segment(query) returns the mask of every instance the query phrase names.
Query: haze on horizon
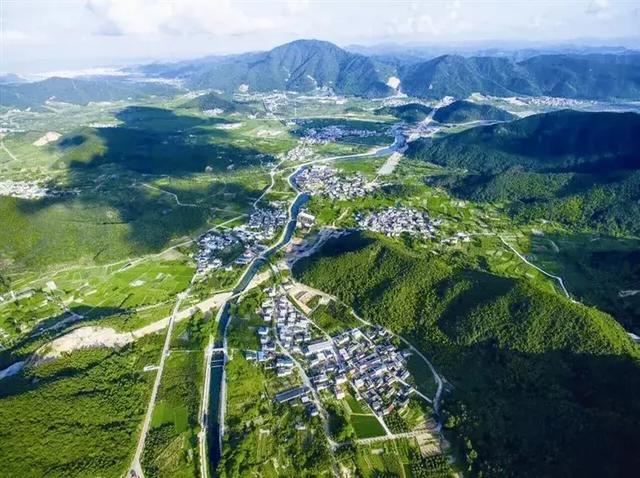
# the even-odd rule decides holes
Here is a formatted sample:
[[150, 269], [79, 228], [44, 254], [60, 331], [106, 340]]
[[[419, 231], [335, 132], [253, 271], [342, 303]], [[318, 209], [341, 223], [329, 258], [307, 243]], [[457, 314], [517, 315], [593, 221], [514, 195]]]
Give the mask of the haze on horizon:
[[480, 48], [495, 47], [512, 48], [563, 43], [640, 47], [640, 6], [636, 0], [572, 0], [563, 2], [514, 0], [393, 1], [371, 0], [241, 0], [55, 0], [48, 2], [33, 0], [0, 0], [0, 72], [31, 74], [164, 60], [172, 60], [267, 49], [295, 39], [312, 38], [331, 41], [340, 45], [373, 45], [384, 43], [445, 46], [476, 45]]

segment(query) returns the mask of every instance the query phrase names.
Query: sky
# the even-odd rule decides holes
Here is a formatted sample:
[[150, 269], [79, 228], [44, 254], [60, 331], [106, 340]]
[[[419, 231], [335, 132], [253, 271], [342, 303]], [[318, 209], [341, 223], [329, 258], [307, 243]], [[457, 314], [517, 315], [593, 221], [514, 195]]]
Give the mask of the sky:
[[294, 39], [313, 38], [331, 41], [343, 46], [356, 44], [369, 45], [384, 43], [443, 45], [476, 44], [504, 46], [567, 42], [640, 47], [640, 0], [294, 0], [0, 0], [0, 71], [22, 74], [46, 73], [157, 61], [184, 59], [213, 54], [224, 54], [267, 49]]

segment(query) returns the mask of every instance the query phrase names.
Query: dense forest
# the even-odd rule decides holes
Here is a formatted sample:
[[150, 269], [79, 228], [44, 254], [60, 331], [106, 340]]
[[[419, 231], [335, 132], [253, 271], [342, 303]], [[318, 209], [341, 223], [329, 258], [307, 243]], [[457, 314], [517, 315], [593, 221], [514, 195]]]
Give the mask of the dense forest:
[[294, 274], [302, 281], [337, 295], [364, 316], [410, 338], [433, 359], [435, 365], [452, 386], [452, 392], [446, 395], [444, 409], [446, 427], [454, 431], [457, 449], [465, 456], [472, 474], [480, 476], [625, 476], [640, 466], [640, 406], [634, 396], [640, 385], [640, 353], [619, 325], [608, 315], [537, 288], [529, 282], [490, 274], [464, 257], [453, 253], [440, 256], [418, 256], [398, 243], [355, 233], [346, 239], [326, 243], [319, 253], [296, 263]]
[[125, 474], [134, 451], [141, 421], [145, 412], [153, 376], [143, 372], [143, 367], [157, 358], [162, 344], [162, 335], [151, 335], [118, 350], [104, 348], [81, 350], [62, 356], [56, 360], [28, 367], [22, 373], [0, 381], [0, 417], [3, 425], [0, 431], [0, 461], [3, 465], [0, 475], [10, 477], [120, 477]]
[[463, 123], [475, 121], [507, 121], [517, 118], [513, 114], [491, 105], [474, 103], [469, 101], [461, 100], [455, 101], [448, 105], [437, 109], [432, 118], [441, 123]]
[[475, 128], [430, 142], [421, 140], [413, 143], [408, 153], [411, 157], [425, 160], [447, 168], [446, 174], [428, 179], [431, 183], [446, 187], [458, 196], [479, 201], [506, 202], [512, 215], [524, 221], [543, 219], [556, 221], [580, 230], [590, 229], [610, 234], [640, 234], [640, 115], [633, 113], [589, 113], [565, 110], [532, 116], [513, 122]]

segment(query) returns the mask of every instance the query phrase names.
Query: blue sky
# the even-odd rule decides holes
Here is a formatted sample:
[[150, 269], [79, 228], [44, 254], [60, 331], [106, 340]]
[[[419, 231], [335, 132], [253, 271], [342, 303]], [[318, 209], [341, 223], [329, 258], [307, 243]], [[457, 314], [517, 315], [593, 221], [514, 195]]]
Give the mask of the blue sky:
[[297, 38], [316, 38], [332, 41], [341, 45], [382, 43], [447, 44], [486, 42], [505, 45], [572, 41], [640, 46], [640, 2], [636, 0], [491, 0], [410, 1], [400, 0], [141, 0], [0, 0], [1, 12], [0, 71], [24, 73], [44, 72], [170, 59], [192, 58], [204, 55], [266, 49]]

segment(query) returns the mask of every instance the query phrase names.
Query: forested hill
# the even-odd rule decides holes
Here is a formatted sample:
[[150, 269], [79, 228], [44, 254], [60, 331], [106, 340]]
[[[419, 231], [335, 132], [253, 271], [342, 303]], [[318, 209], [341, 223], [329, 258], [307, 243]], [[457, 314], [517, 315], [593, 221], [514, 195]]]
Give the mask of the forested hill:
[[410, 123], [423, 121], [432, 111], [431, 107], [418, 103], [408, 103], [403, 105], [393, 106], [385, 106], [380, 108], [375, 111], [376, 114], [381, 115], [385, 114], [394, 116], [397, 118]]
[[457, 255], [418, 255], [387, 239], [353, 234], [326, 243], [318, 253], [295, 264], [294, 275], [301, 281], [336, 295], [370, 320], [412, 337], [454, 388], [445, 400], [446, 425], [458, 435], [456, 442], [471, 464], [471, 477], [480, 473], [486, 477], [592, 477], [633, 475], [640, 465], [640, 404], [635, 397], [640, 384], [637, 348], [611, 316], [572, 302], [560, 295], [540, 290], [529, 282], [493, 275]]
[[429, 179], [432, 183], [446, 187], [456, 195], [478, 201], [506, 201], [512, 215], [526, 222], [542, 219], [557, 221], [576, 229], [619, 235], [640, 235], [640, 115], [633, 113], [581, 112], [566, 110], [532, 116], [513, 122], [475, 128], [431, 142], [415, 141], [406, 154], [458, 171]]
[[476, 121], [507, 121], [515, 119], [516, 116], [502, 109], [489, 105], [479, 104], [463, 100], [458, 100], [444, 107], [437, 109], [433, 117], [437, 121], [441, 123], [464, 123]]
[[497, 96], [510, 96], [517, 95], [540, 96], [544, 95], [560, 97], [607, 100], [616, 98], [637, 99], [640, 95], [640, 78], [637, 73], [640, 66], [640, 54], [605, 55], [601, 54], [579, 55], [564, 54], [560, 55], [539, 55], [518, 63], [503, 57], [480, 56], [467, 58], [455, 55], [444, 55], [427, 61], [410, 64], [401, 69], [399, 74], [402, 91], [412, 96], [434, 98], [440, 98], [447, 95], [464, 98], [475, 92]]
[[132, 99], [140, 99], [147, 96], [154, 95], [162, 96], [175, 94], [179, 91], [176, 87], [162, 83], [133, 81], [129, 79], [116, 77], [72, 78], [51, 77], [41, 81], [33, 82], [24, 82], [0, 85], [0, 106], [23, 109], [41, 109], [45, 103], [49, 100], [74, 104], [85, 105], [90, 102], [113, 101]]
[[251, 91], [262, 91], [283, 90], [307, 92], [320, 88], [330, 88], [339, 94], [363, 96], [383, 96], [391, 94], [393, 90], [385, 84], [393, 69], [389, 66], [380, 64], [365, 56], [348, 52], [328, 42], [313, 40], [298, 40], [277, 47], [269, 51], [183, 62], [173, 65], [149, 65], [140, 69], [146, 74], [182, 79], [188, 86], [199, 89], [208, 88], [231, 92], [244, 85]]
[[562, 110], [527, 117], [510, 123], [490, 125], [470, 129], [435, 141], [419, 140], [413, 143], [407, 154], [443, 166], [459, 168], [482, 174], [495, 174], [517, 166], [527, 171], [542, 172], [609, 172], [616, 169], [640, 169], [640, 115], [633, 113], [587, 112]]
[[238, 112], [252, 113], [256, 110], [247, 104], [236, 101], [230, 96], [229, 97], [214, 92], [210, 92], [198, 96], [187, 101], [180, 106], [183, 108], [193, 108], [201, 111], [212, 110], [221, 110], [223, 113], [228, 114]]
[[474, 92], [497, 96], [512, 96], [516, 95], [539, 96], [543, 95], [574, 98], [607, 100], [612, 99], [636, 99], [640, 97], [640, 79], [637, 73], [640, 66], [640, 54], [628, 52], [620, 54], [580, 54], [538, 55], [519, 62], [504, 57], [488, 56], [466, 57], [455, 55], [445, 55], [422, 61], [402, 53], [377, 56], [368, 56], [347, 51], [329, 42], [314, 40], [298, 40], [267, 51], [228, 56], [210, 57], [171, 64], [155, 64], [138, 67], [137, 71], [147, 75], [181, 79], [188, 86], [199, 89], [212, 88], [230, 92], [245, 84], [252, 91], [284, 90], [306, 92], [319, 88], [328, 88], [338, 94], [377, 97], [394, 95], [397, 91], [386, 84], [392, 76], [399, 79], [401, 92], [413, 97], [438, 99], [447, 96], [466, 98]]

